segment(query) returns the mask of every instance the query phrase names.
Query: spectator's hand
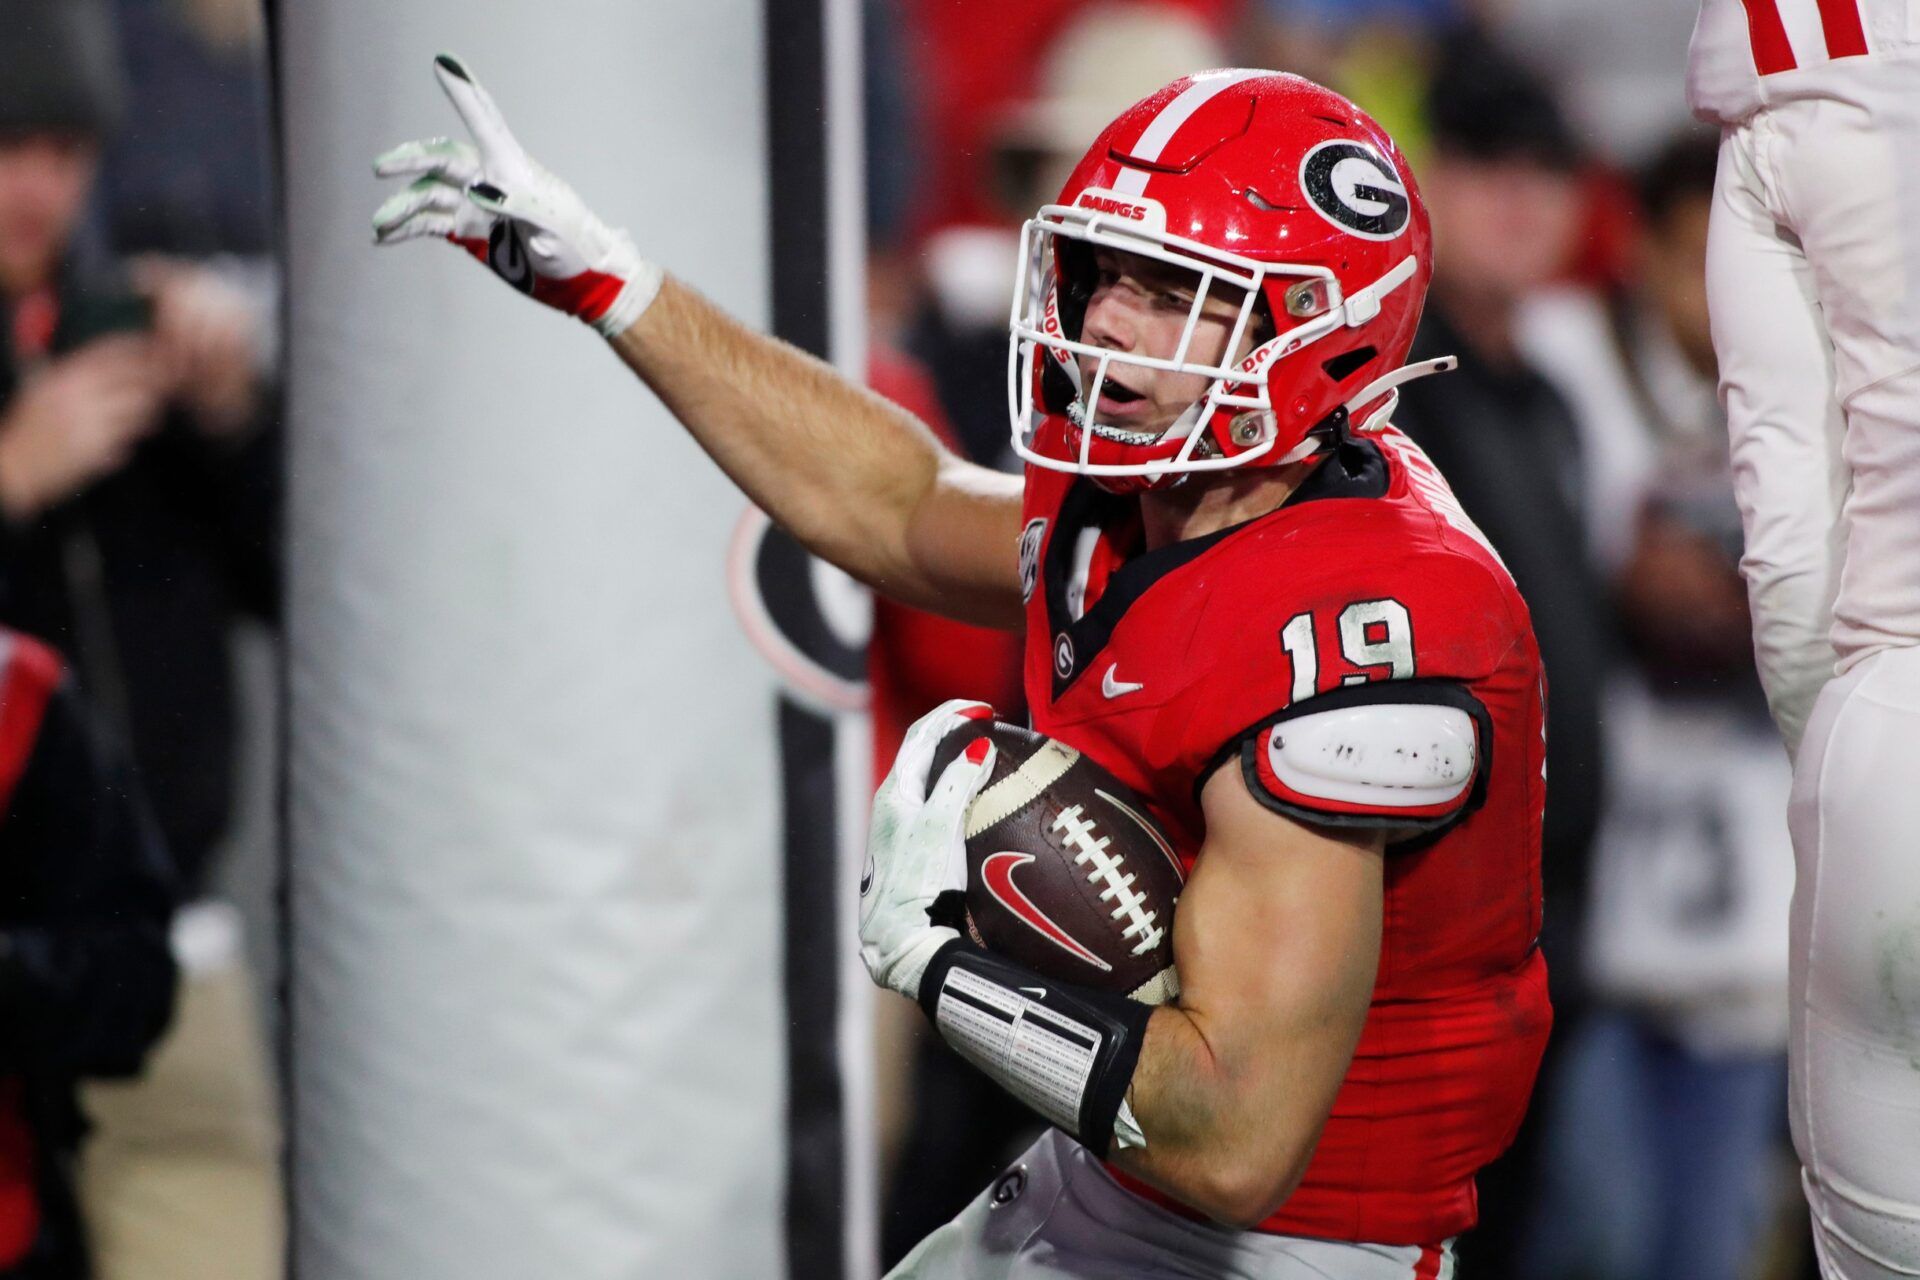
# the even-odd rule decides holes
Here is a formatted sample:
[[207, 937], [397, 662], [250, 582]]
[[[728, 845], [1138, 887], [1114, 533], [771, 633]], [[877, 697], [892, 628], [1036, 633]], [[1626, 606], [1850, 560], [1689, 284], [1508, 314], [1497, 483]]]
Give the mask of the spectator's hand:
[[641, 258], [628, 236], [601, 223], [572, 189], [533, 160], [513, 137], [495, 103], [456, 57], [443, 53], [435, 59], [435, 75], [474, 139], [474, 145], [444, 138], [402, 144], [374, 161], [378, 177], [417, 176], [414, 183], [385, 202], [373, 216], [376, 243], [386, 245], [424, 236], [443, 237], [462, 247], [515, 288], [588, 323], [611, 339], [633, 324], [654, 298], [662, 279], [661, 269]]
[[256, 422], [260, 405], [258, 319], [244, 294], [203, 268], [161, 258], [143, 258], [134, 264], [134, 286], [152, 302], [154, 344], [165, 374], [169, 399], [189, 413], [195, 425], [212, 438], [233, 438]]
[[27, 381], [0, 422], [0, 506], [12, 520], [27, 520], [124, 465], [136, 445], [159, 425], [168, 394], [167, 377], [154, 339], [144, 335], [120, 335], [99, 340], [46, 366]]
[[1743, 669], [1751, 660], [1751, 629], [1744, 587], [1736, 566], [1714, 541], [1677, 520], [1650, 511], [1643, 513], [1636, 545], [1620, 579], [1619, 602], [1629, 634], [1646, 650], [1642, 657], [1690, 670], [1701, 671]]

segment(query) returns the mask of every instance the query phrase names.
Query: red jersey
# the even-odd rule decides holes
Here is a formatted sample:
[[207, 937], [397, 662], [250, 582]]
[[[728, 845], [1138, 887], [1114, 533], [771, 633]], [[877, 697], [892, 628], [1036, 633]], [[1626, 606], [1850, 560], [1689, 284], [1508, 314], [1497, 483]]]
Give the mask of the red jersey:
[[[14, 791], [33, 754], [48, 701], [64, 674], [63, 664], [53, 650], [35, 639], [0, 627], [0, 814], [6, 814]], [[23, 1260], [40, 1232], [39, 1155], [25, 1104], [25, 1081], [19, 1077], [0, 1076], [0, 1272]]]
[[[1527, 610], [1504, 566], [1460, 508], [1435, 467], [1406, 436], [1391, 430], [1345, 443], [1275, 512], [1171, 547], [1140, 551], [1137, 506], [1078, 476], [1028, 469], [1020, 566], [1028, 596], [1025, 682], [1034, 728], [1075, 746], [1151, 800], [1191, 860], [1205, 835], [1198, 790], [1216, 767], [1238, 767], [1262, 804], [1306, 822], [1394, 828], [1385, 872], [1382, 950], [1366, 1027], [1302, 1183], [1261, 1230], [1389, 1245], [1439, 1244], [1476, 1221], [1474, 1174], [1507, 1146], [1524, 1112], [1551, 1021], [1538, 947], [1544, 760], [1543, 674]], [[1389, 789], [1350, 786], [1291, 764], [1308, 717], [1362, 704], [1446, 709], [1467, 731], [1465, 774], [1423, 787], [1423, 761], [1410, 760]], [[1119, 1174], [1138, 1193], [1166, 1204], [1165, 1196]]]

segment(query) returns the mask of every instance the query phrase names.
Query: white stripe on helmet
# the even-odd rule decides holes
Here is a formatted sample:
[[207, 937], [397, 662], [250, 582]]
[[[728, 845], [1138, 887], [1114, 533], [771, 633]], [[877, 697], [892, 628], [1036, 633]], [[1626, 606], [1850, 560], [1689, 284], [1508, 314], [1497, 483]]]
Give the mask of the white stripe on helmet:
[[[1162, 108], [1129, 151], [1132, 157], [1149, 162], [1157, 160], [1178, 129], [1204, 104], [1219, 93], [1245, 80], [1271, 75], [1269, 71], [1254, 69], [1231, 69], [1204, 73], [1195, 77], [1193, 83]], [[1151, 173], [1143, 169], [1123, 167], [1112, 189], [1121, 195], [1143, 196]]]

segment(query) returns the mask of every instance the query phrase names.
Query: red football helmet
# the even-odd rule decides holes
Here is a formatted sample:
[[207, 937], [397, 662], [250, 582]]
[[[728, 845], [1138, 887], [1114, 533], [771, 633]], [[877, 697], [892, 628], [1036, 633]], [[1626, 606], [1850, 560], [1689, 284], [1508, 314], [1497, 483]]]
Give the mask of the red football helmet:
[[[1426, 212], [1407, 164], [1383, 129], [1344, 97], [1298, 76], [1232, 68], [1183, 77], [1125, 111], [1096, 140], [1057, 199], [1025, 224], [1011, 325], [1009, 403], [1015, 451], [1033, 465], [1094, 476], [1107, 488], [1129, 492], [1174, 483], [1187, 474], [1301, 461], [1327, 448], [1341, 423], [1362, 431], [1385, 424], [1402, 381], [1451, 365], [1445, 360], [1403, 369], [1431, 276], [1431, 236]], [[1096, 250], [1143, 256], [1193, 274], [1191, 306], [1175, 350], [1139, 351], [1082, 341], [1081, 327], [1096, 286]], [[1110, 370], [1130, 366], [1207, 377], [1208, 389], [1171, 424], [1147, 432], [1095, 417]], [[1224, 353], [1211, 363], [1190, 348], [1210, 293], [1238, 306]]]

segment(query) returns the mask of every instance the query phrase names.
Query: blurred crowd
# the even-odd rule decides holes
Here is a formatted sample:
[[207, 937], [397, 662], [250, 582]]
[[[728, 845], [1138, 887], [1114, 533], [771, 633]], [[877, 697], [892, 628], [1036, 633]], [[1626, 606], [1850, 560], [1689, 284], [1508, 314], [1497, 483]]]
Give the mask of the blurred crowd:
[[[1051, 199], [1093, 136], [1122, 108], [1179, 75], [1208, 66], [1254, 65], [1301, 73], [1343, 91], [1383, 122], [1409, 154], [1434, 222], [1437, 270], [1413, 359], [1459, 355], [1459, 371], [1408, 386], [1396, 422], [1430, 453], [1513, 572], [1531, 609], [1550, 679], [1543, 944], [1552, 974], [1556, 1030], [1530, 1116], [1509, 1154], [1480, 1179], [1481, 1226], [1460, 1244], [1461, 1274], [1496, 1280], [1721, 1280], [1813, 1274], [1785, 1126], [1786, 936], [1793, 867], [1784, 824], [1789, 771], [1753, 671], [1735, 511], [1704, 296], [1704, 254], [1718, 137], [1689, 121], [1682, 87], [1692, 6], [1654, 0], [1065, 0], [904, 0], [868, 4], [870, 320], [882, 390], [919, 368], [917, 409], [974, 459], [1011, 469], [1004, 396], [1006, 320], [1020, 222]], [[959, 1209], [1030, 1136], [1032, 1122], [992, 1086], [922, 1036], [914, 1018], [883, 1008], [884, 1132], [893, 1169], [882, 1227], [888, 1263]], [[878, 763], [884, 768], [906, 722], [946, 696], [981, 697], [1019, 718], [1014, 641], [984, 642], [899, 610], [880, 619], [874, 650]]]
[[[1300, 72], [1346, 92], [1389, 127], [1412, 158], [1436, 226], [1437, 271], [1415, 358], [1457, 353], [1460, 371], [1408, 387], [1398, 423], [1436, 459], [1521, 584], [1551, 673], [1545, 924], [1557, 1029], [1529, 1122], [1481, 1186], [1482, 1226], [1461, 1245], [1463, 1273], [1491, 1280], [1724, 1280], [1811, 1274], [1784, 1124], [1787, 771], [1755, 679], [1702, 275], [1717, 140], [1687, 121], [1681, 89], [1691, 5], [1647, 0], [869, 0], [865, 10], [871, 380], [975, 459], [1006, 468], [1005, 329], [1018, 230], [1116, 111], [1180, 74], [1236, 63]], [[244, 751], [233, 657], [236, 627], [272, 625], [278, 611], [280, 470], [267, 92], [258, 0], [0, 0], [10, 24], [0, 47], [0, 1244], [0, 1277], [266, 1278], [283, 1268], [278, 1112], [239, 916], [219, 893]], [[885, 1003], [885, 1137], [894, 1168], [882, 1225], [888, 1263], [966, 1202], [1026, 1140], [1031, 1121], [990, 1084], [921, 1036], [914, 1010]], [[871, 657], [878, 766], [922, 709], [961, 694], [1022, 716], [1017, 642], [883, 605]]]
[[277, 1106], [239, 912], [220, 896], [243, 756], [233, 646], [243, 617], [269, 626], [277, 612], [280, 483], [272, 218], [261, 14], [256, 0], [4, 0], [0, 63], [0, 815], [0, 1275], [10, 1279], [266, 1277], [280, 1273], [284, 1251]]

